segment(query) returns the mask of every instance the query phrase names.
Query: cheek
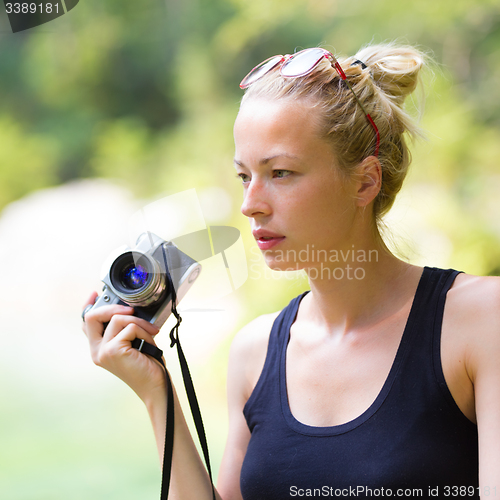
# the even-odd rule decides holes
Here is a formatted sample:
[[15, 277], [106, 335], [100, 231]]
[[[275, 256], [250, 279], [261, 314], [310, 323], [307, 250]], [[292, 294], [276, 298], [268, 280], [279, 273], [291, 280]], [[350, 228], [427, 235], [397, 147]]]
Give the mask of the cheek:
[[301, 194], [308, 211], [318, 214], [319, 218], [327, 220], [333, 215], [348, 212], [354, 204], [344, 189], [333, 183], [322, 183], [316, 185], [312, 188], [305, 191]]
[[307, 238], [311, 243], [314, 239], [319, 246], [330, 246], [332, 243], [332, 236], [335, 240], [346, 237], [354, 223], [355, 205], [353, 201], [344, 190], [338, 188], [338, 186], [324, 186], [319, 186], [314, 190], [303, 192], [301, 197], [302, 205], [299, 210], [296, 211], [297, 217], [294, 222], [300, 229], [303, 236]]

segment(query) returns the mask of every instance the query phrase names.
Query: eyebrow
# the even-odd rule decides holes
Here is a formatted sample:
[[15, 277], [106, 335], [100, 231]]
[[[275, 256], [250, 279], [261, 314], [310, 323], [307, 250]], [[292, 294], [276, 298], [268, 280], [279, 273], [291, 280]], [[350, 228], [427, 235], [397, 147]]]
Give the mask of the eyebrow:
[[[285, 153], [279, 153], [281, 154], [276, 154], [268, 157], [262, 158], [259, 162], [260, 165], [265, 165], [271, 161], [272, 160], [281, 157], [283, 157], [295, 160], [299, 160], [299, 157], [296, 156], [291, 154]], [[234, 158], [234, 163], [239, 166], [244, 167], [246, 167], [244, 163]]]

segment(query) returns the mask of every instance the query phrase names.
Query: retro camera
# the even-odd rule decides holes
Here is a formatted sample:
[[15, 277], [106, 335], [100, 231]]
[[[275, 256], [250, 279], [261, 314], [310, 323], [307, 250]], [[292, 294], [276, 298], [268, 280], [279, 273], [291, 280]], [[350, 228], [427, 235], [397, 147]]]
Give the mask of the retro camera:
[[120, 304], [134, 307], [134, 315], [144, 319], [159, 327], [163, 325], [170, 314], [172, 309], [172, 286], [175, 290], [176, 304], [182, 299], [197, 278], [201, 270], [201, 265], [196, 261], [178, 249], [172, 242], [166, 241], [151, 232], [147, 232], [140, 235], [136, 243], [136, 247], [131, 249], [127, 247], [115, 257], [106, 275], [103, 279], [104, 285], [102, 294], [88, 310], [105, 305], [114, 304]]

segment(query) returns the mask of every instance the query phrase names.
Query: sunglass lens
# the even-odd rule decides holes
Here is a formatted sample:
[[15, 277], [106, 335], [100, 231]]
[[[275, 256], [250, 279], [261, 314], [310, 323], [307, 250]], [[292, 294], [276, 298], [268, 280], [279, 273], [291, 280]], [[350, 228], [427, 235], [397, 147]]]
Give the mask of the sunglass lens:
[[288, 60], [281, 68], [281, 74], [285, 77], [297, 77], [306, 75], [313, 69], [324, 56], [325, 52], [321, 49], [317, 48], [303, 50], [297, 53]]
[[240, 84], [240, 88], [246, 88], [248, 87], [275, 67], [283, 60], [283, 56], [279, 55], [278, 56], [274, 56], [264, 61], [253, 69], [242, 81]]

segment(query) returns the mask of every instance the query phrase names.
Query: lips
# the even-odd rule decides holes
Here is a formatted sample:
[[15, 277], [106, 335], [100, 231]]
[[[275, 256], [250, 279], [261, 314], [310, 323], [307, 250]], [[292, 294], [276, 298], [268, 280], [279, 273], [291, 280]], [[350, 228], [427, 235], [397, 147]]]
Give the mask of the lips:
[[285, 236], [280, 235], [276, 233], [269, 231], [260, 229], [255, 231], [254, 229], [253, 234], [257, 242], [259, 249], [264, 250], [268, 250], [274, 247], [280, 243], [285, 239]]

